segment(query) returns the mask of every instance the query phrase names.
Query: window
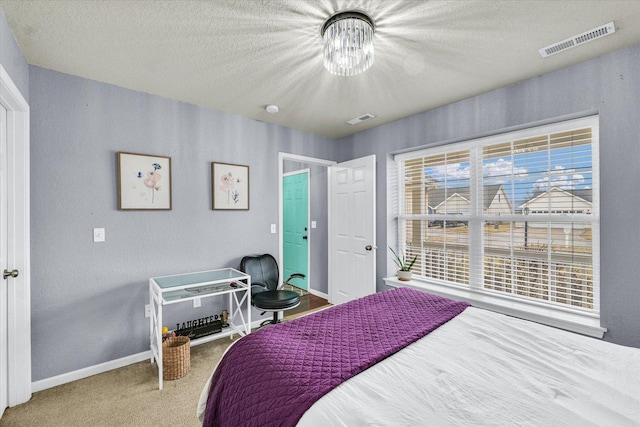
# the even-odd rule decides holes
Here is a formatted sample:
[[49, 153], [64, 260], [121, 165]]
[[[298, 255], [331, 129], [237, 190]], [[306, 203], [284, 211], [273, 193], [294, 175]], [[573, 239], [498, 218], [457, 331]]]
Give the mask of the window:
[[598, 118], [591, 117], [403, 154], [396, 156], [399, 174], [399, 247], [410, 257], [419, 256], [412, 273], [419, 280], [510, 301], [518, 301], [563, 311], [579, 312], [593, 317], [599, 314], [599, 223], [597, 154], [598, 146]]

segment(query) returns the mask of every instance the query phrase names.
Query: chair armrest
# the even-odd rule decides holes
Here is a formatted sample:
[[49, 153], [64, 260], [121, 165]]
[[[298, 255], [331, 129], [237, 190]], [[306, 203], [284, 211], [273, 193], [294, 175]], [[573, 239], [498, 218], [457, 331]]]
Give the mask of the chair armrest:
[[[259, 284], [252, 284], [251, 287], [251, 294], [254, 295], [254, 294], [268, 290], [268, 288], [264, 285], [257, 283]], [[258, 290], [254, 290], [254, 288], [256, 289]]]

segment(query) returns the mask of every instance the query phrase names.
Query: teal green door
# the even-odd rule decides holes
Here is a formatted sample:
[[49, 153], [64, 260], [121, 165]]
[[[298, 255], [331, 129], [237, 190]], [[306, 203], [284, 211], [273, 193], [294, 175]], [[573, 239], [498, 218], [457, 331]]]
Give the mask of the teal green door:
[[291, 284], [308, 291], [308, 244], [309, 240], [308, 225], [308, 172], [291, 175], [283, 176], [283, 257], [283, 280], [287, 279], [292, 273], [300, 273], [305, 275], [305, 279], [293, 279]]

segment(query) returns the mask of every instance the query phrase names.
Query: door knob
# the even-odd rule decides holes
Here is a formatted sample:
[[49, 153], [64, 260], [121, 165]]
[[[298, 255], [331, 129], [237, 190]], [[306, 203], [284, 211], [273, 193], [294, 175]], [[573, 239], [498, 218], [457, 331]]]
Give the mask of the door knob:
[[9, 277], [15, 278], [18, 277], [19, 273], [20, 272], [16, 269], [15, 269], [10, 272], [6, 269], [5, 269], [3, 273], [3, 277], [5, 280]]
[[368, 251], [371, 251], [372, 249], [372, 245], [368, 245], [366, 247], [365, 245], [365, 249]]
[[307, 240], [308, 238], [308, 236], [304, 235], [306, 236], [302, 236], [302, 239]]

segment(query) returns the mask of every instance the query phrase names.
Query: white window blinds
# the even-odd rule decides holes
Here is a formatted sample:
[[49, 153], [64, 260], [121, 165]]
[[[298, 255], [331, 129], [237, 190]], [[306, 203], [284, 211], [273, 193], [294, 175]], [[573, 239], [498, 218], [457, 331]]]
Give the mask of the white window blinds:
[[419, 256], [412, 272], [420, 278], [515, 298], [584, 311], [598, 311], [598, 239], [597, 118], [586, 118], [396, 156], [400, 172], [399, 225], [400, 247], [409, 257]]

